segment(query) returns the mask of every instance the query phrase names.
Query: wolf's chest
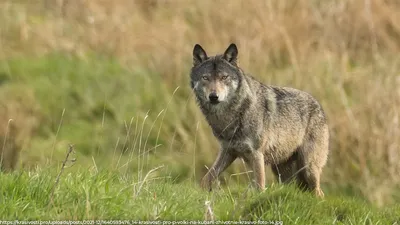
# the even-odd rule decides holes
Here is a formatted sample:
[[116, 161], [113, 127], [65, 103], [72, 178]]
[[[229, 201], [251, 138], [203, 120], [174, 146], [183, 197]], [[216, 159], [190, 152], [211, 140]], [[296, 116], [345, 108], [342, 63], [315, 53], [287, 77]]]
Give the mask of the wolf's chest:
[[229, 118], [221, 116], [220, 117], [216, 116], [209, 116], [211, 117], [207, 117], [207, 120], [212, 129], [214, 135], [217, 139], [222, 140], [231, 140], [236, 138], [241, 132], [240, 126], [240, 122], [238, 118]]
[[244, 125], [245, 121], [242, 121], [243, 118], [239, 117], [231, 118], [229, 120], [225, 118], [212, 118], [216, 120], [208, 120], [213, 132], [214, 136], [218, 139], [221, 144], [223, 148], [227, 148], [230, 149], [238, 154], [246, 153], [250, 152], [259, 148], [261, 144], [261, 140], [262, 136], [260, 134], [262, 126], [259, 126], [260, 124], [253, 126]]
[[236, 138], [238, 135], [238, 131], [239, 127], [234, 125], [235, 124], [229, 124], [221, 126], [217, 125], [212, 126], [212, 130], [215, 137], [220, 140], [229, 140], [236, 139]]

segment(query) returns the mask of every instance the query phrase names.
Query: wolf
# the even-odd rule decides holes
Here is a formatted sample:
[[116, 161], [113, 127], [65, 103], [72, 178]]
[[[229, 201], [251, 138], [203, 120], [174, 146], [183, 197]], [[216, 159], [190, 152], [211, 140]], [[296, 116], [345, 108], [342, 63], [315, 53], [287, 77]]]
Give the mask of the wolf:
[[326, 116], [321, 106], [315, 98], [308, 93], [293, 88], [268, 85], [263, 84], [250, 75], [245, 74], [238, 64], [238, 47], [232, 42], [222, 55], [208, 56], [205, 50], [197, 43], [193, 48], [193, 65], [190, 72], [190, 83], [198, 105], [212, 129], [213, 134], [218, 140], [221, 146], [217, 157], [213, 164], [201, 181], [201, 187], [211, 192], [213, 182], [236, 158], [241, 158], [253, 172], [255, 186], [262, 191], [265, 187], [265, 166], [270, 165], [274, 174], [279, 181], [286, 183], [296, 180], [302, 189], [312, 191], [319, 197], [323, 197], [324, 193], [320, 186], [320, 180], [322, 169], [327, 161], [329, 150], [329, 134]]

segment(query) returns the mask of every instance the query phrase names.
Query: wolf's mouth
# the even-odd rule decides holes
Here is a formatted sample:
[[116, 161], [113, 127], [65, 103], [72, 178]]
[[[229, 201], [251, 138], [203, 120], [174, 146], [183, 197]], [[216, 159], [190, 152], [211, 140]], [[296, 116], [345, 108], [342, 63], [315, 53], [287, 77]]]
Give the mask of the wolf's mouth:
[[221, 102], [218, 100], [210, 100], [210, 102], [209, 100], [210, 104], [215, 105], [219, 104]]

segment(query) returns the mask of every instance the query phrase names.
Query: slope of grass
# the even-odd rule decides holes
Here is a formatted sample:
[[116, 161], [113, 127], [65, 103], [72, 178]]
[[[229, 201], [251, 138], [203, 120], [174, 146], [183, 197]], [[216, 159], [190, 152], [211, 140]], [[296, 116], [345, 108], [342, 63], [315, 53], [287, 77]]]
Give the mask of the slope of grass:
[[328, 195], [324, 200], [317, 199], [312, 194], [301, 192], [293, 185], [273, 185], [267, 188], [262, 194], [249, 187], [235, 185], [229, 188], [218, 189], [210, 193], [200, 190], [198, 186], [189, 180], [178, 184], [166, 177], [149, 176], [144, 180], [139, 180], [133, 176], [122, 176], [118, 173], [107, 171], [97, 171], [93, 168], [88, 171], [79, 170], [75, 172], [65, 171], [55, 189], [52, 201], [50, 201], [50, 195], [56, 175], [54, 170], [44, 169], [31, 172], [17, 172], [10, 174], [0, 174], [0, 219], [7, 220], [114, 220], [204, 220], [206, 211], [205, 202], [209, 201], [216, 220], [268, 220], [282, 221], [286, 224], [393, 224], [400, 222], [400, 214], [395, 208], [386, 210], [378, 209], [365, 202], [359, 200]]

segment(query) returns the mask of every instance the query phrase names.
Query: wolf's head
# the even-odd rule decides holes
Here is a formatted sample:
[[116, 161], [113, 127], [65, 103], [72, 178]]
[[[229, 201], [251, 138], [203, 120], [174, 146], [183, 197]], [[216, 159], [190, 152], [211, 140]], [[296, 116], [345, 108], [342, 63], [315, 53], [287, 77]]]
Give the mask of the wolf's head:
[[235, 94], [241, 80], [241, 71], [237, 64], [238, 49], [235, 44], [231, 44], [225, 51], [224, 54], [210, 57], [208, 57], [204, 49], [198, 44], [195, 44], [193, 51], [193, 66], [191, 70], [191, 86], [199, 101], [206, 104], [215, 105], [222, 104], [230, 100]]

